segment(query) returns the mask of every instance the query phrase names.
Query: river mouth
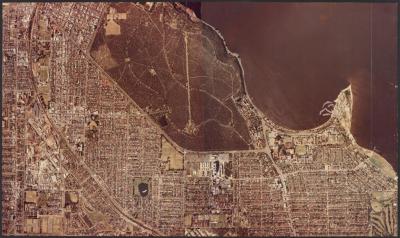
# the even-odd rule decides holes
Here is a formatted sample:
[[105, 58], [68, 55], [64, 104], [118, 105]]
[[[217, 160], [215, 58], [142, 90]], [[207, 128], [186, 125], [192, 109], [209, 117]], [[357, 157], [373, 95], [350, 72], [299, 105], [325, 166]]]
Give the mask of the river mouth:
[[201, 18], [218, 29], [224, 37], [230, 50], [239, 54], [243, 65], [247, 90], [255, 105], [277, 124], [292, 129], [301, 130], [317, 127], [329, 119], [328, 115], [322, 116], [323, 104], [335, 100], [341, 90], [351, 84], [354, 98], [352, 124], [352, 132], [356, 140], [361, 146], [375, 150], [389, 161], [393, 167], [397, 167], [397, 95], [396, 82], [397, 60], [396, 54], [397, 20], [396, 4], [342, 3], [309, 3], [305, 4], [291, 3], [206, 3], [201, 6]]

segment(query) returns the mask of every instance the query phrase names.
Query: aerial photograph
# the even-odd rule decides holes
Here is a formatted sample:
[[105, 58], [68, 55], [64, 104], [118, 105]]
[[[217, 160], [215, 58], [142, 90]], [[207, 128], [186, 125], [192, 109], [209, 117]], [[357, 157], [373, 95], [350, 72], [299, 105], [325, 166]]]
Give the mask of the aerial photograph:
[[177, 2], [49, 2], [2, 2], [2, 95], [1, 218], [2, 236], [55, 236], [252, 237], [398, 237], [398, 140], [399, 2], [226, 2], [181, 1]]

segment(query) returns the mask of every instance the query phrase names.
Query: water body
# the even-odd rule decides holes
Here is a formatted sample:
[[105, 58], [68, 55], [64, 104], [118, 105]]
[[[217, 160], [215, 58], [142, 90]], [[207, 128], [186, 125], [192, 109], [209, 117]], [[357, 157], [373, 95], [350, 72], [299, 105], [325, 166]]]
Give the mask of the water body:
[[230, 49], [240, 54], [244, 68], [247, 88], [255, 104], [271, 119], [282, 126], [294, 129], [309, 129], [324, 123], [329, 118], [318, 115], [322, 106], [326, 101], [335, 99], [341, 90], [351, 83], [354, 97], [352, 132], [359, 144], [370, 149], [375, 149], [397, 168], [397, 91], [395, 87], [397, 70], [397, 5], [392, 3], [379, 4], [361, 3], [253, 3], [203, 2], [201, 6], [201, 18], [221, 31]]

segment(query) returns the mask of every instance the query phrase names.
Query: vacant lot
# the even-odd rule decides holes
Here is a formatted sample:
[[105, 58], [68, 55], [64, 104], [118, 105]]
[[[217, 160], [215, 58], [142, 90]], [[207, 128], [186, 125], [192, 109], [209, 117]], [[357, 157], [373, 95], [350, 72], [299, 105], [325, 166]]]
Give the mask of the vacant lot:
[[240, 68], [236, 58], [227, 53], [222, 40], [213, 29], [200, 22], [193, 22], [185, 12], [177, 6], [168, 3], [156, 4], [150, 9], [146, 6], [140, 4], [126, 3], [113, 4], [111, 9], [118, 14], [126, 14], [126, 19], [113, 19], [120, 27], [120, 35], [108, 35], [103, 26], [96, 37], [91, 52], [92, 56], [106, 71], [130, 96], [139, 106], [151, 115], [156, 122], [181, 146], [193, 150], [212, 150], [245, 149], [252, 148], [248, 131], [245, 122], [234, 106], [231, 96], [239, 96], [243, 92]]

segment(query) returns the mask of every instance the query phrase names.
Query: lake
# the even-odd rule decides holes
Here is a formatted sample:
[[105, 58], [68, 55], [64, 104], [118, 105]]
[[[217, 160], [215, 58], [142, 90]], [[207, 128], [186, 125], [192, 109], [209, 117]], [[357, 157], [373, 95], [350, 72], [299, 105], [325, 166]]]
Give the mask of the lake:
[[[375, 149], [397, 169], [397, 92], [396, 86], [397, 62], [397, 5], [392, 3], [379, 4], [361, 3], [265, 3], [243, 2], [234, 3], [224, 2], [202, 2], [201, 7], [201, 18], [221, 31], [231, 51], [239, 53], [244, 68], [246, 85], [253, 102], [270, 118], [278, 124], [293, 129], [306, 129], [316, 127], [329, 119], [318, 114], [325, 102], [334, 100], [342, 89], [351, 83], [354, 97], [352, 132], [359, 144], [370, 149]], [[196, 5], [197, 13], [200, 6]]]

